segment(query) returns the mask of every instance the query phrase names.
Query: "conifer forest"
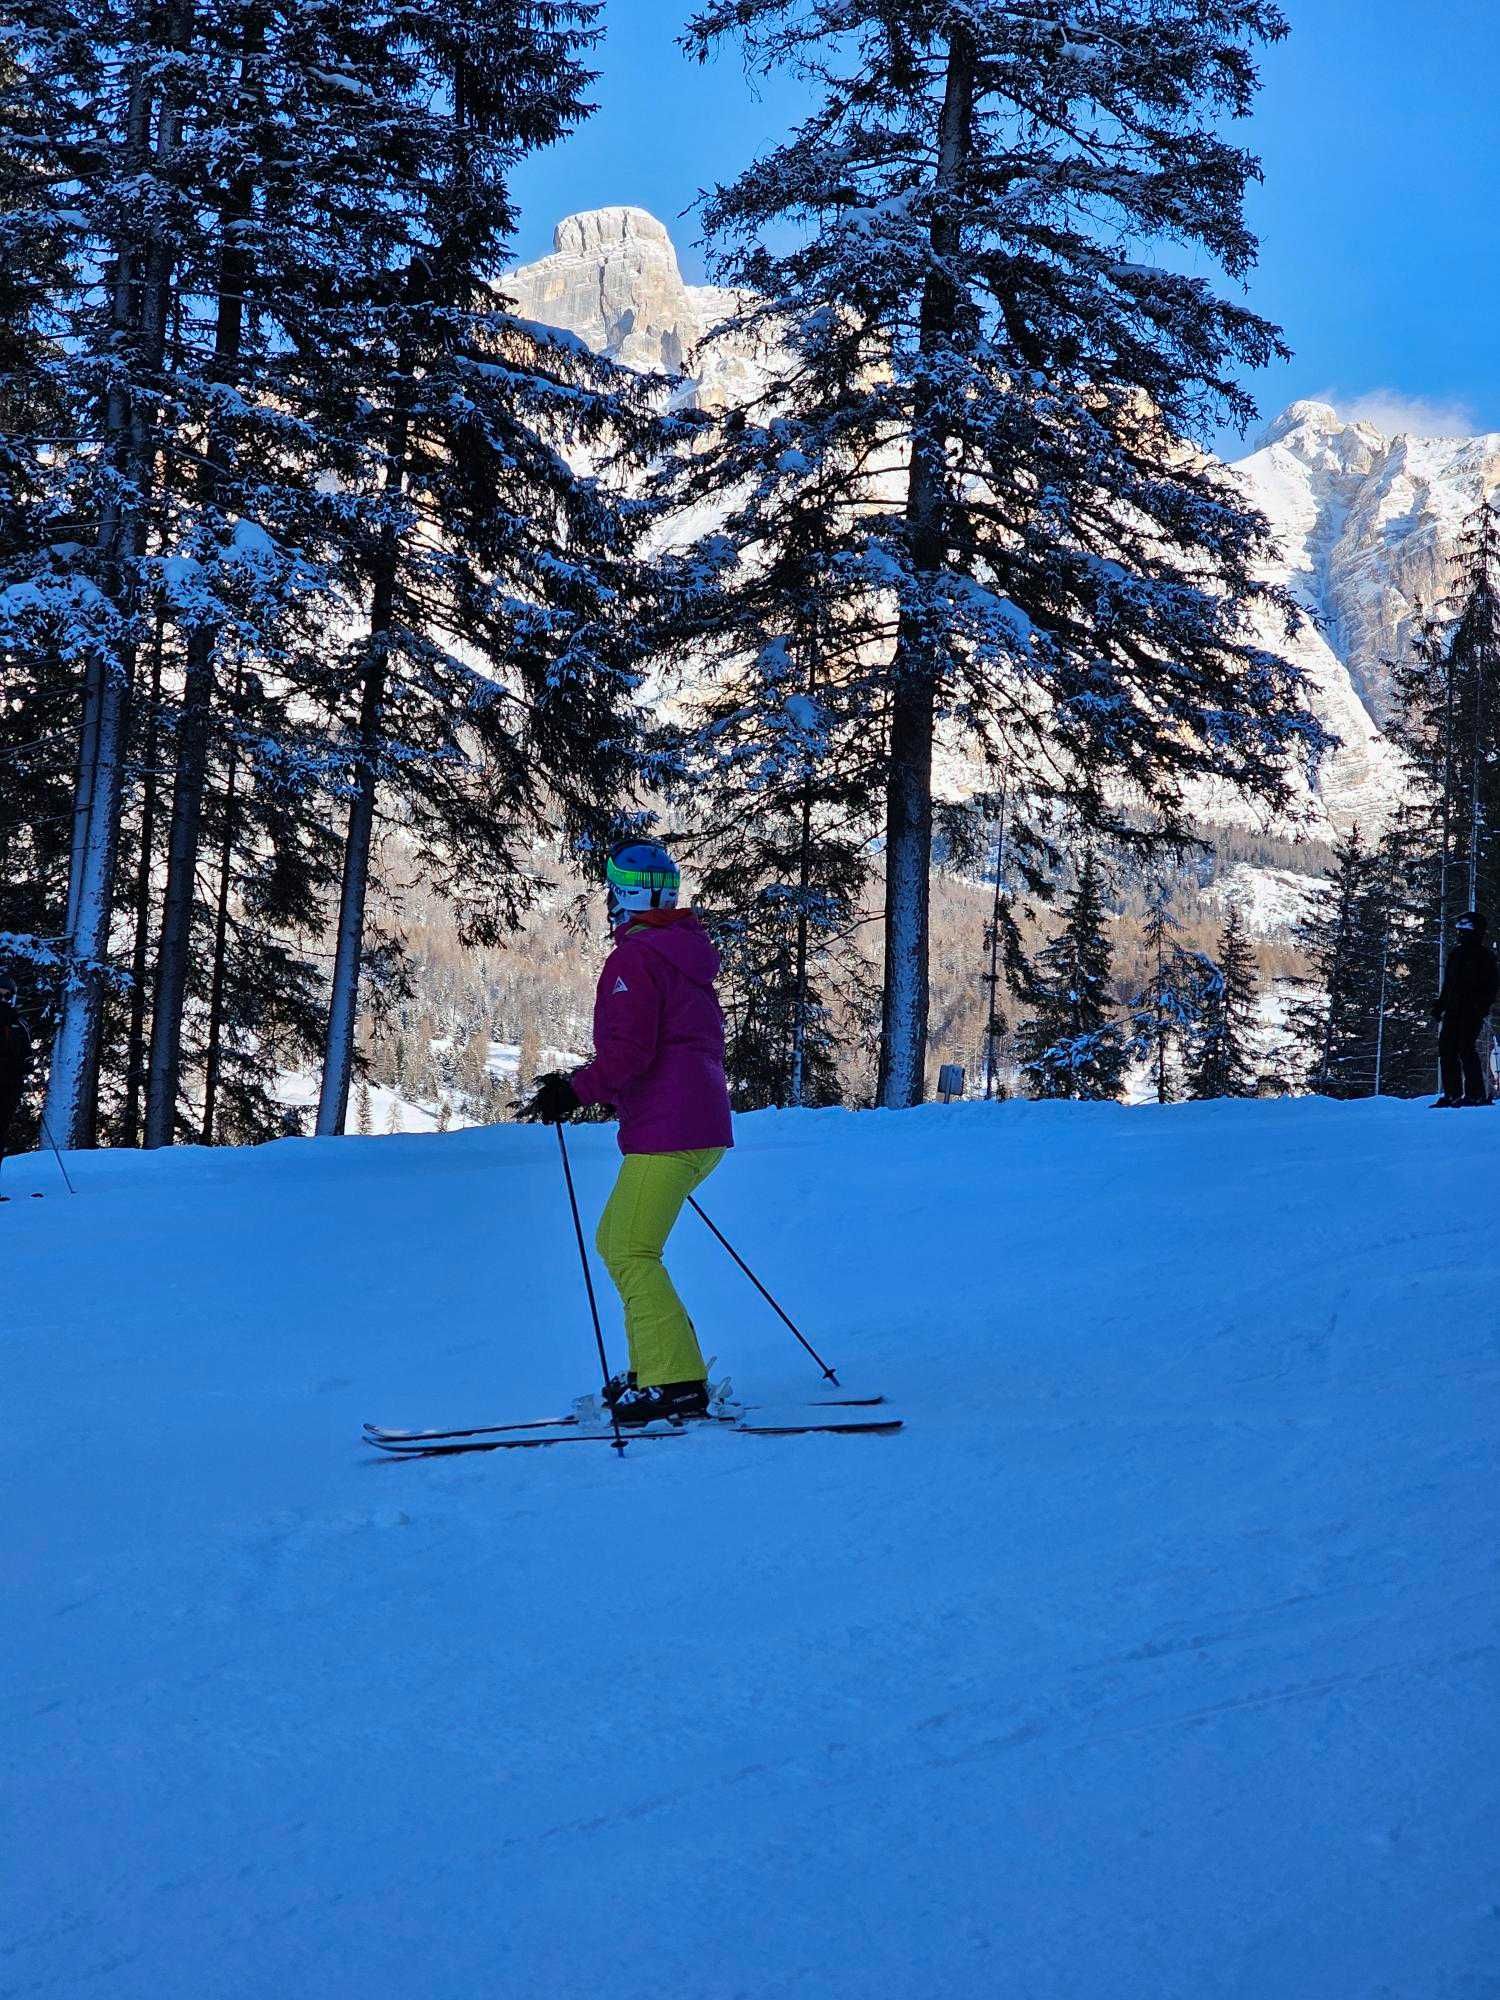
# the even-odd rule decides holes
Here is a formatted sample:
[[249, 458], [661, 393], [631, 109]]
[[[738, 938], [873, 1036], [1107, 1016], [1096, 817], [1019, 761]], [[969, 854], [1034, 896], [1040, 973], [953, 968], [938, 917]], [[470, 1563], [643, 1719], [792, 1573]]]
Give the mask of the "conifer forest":
[[[721, 951], [736, 1104], [909, 1106], [931, 1095], [938, 1060], [964, 1061], [971, 1092], [1083, 1098], [1418, 1094], [1433, 1086], [1432, 1006], [1455, 913], [1500, 906], [1500, 518], [1473, 513], [1452, 582], [1391, 674], [1402, 791], [1384, 823], [1319, 831], [1305, 808], [1332, 738], [1294, 654], [1305, 612], [1276, 577], [1273, 527], [1205, 441], [1254, 417], [1253, 379], [1287, 344], [1242, 298], [1257, 252], [1245, 198], [1260, 169], [1238, 138], [1284, 18], [1271, 0], [710, 1], [681, 24], [684, 51], [799, 83], [803, 114], [704, 195], [696, 219], [730, 339], [773, 357], [748, 397], [714, 409], [519, 312], [510, 296], [520, 166], [589, 120], [603, 10], [595, 1], [13, 0], [0, 35], [0, 954], [38, 1048], [31, 1109], [59, 1146], [153, 1146], [376, 1130], [398, 1101], [493, 1120], [553, 1053], [585, 1054], [605, 850], [636, 831], [670, 843]], [[1214, 871], [1296, 849], [1320, 884], [1283, 941], [1255, 935]]]

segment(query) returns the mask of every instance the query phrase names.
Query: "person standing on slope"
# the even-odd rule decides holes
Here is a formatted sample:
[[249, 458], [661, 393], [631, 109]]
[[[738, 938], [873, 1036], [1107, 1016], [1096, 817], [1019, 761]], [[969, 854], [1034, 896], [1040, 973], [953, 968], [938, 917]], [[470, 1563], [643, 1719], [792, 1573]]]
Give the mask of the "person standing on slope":
[[595, 1059], [574, 1072], [545, 1074], [520, 1116], [548, 1123], [563, 1122], [581, 1107], [600, 1104], [616, 1109], [623, 1163], [598, 1227], [596, 1247], [623, 1301], [630, 1360], [630, 1372], [606, 1385], [605, 1396], [622, 1425], [707, 1414], [706, 1367], [694, 1328], [662, 1262], [665, 1243], [687, 1199], [717, 1167], [734, 1140], [724, 1058], [724, 1017], [714, 988], [720, 957], [693, 911], [676, 907], [681, 874], [668, 852], [653, 841], [618, 844], [606, 866], [613, 945], [598, 982], [593, 1019]]
[[0, 1165], [6, 1156], [9, 1130], [19, 1106], [32, 1060], [32, 1045], [30, 1035], [17, 1008], [17, 995], [14, 981], [7, 975], [0, 975]]
[[1490, 1102], [1477, 1045], [1479, 1036], [1500, 989], [1500, 965], [1484, 941], [1488, 923], [1482, 912], [1470, 911], [1456, 921], [1458, 942], [1447, 960], [1443, 985], [1433, 1012], [1442, 1020], [1439, 1041], [1441, 1093], [1433, 1108], [1485, 1105]]

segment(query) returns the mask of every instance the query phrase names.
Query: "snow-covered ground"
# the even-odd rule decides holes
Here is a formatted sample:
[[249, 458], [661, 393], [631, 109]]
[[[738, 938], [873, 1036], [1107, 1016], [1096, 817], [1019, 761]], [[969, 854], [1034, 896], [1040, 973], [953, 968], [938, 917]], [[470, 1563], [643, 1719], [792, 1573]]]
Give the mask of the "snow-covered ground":
[[[1500, 1118], [1436, 1119], [1420, 1107], [1295, 1101], [1146, 1109], [978, 1103], [899, 1114], [761, 1114], [703, 1200], [856, 1386], [887, 1390], [908, 1424], [897, 1438], [756, 1438], [704, 1431], [666, 1442], [387, 1464], [358, 1445], [360, 1420], [434, 1424], [546, 1413], [592, 1383], [593, 1355], [552, 1134], [528, 1128], [212, 1153], [78, 1156], [70, 1200], [49, 1157], [7, 1163], [0, 1226], [6, 1402], [0, 1771], [0, 1994], [172, 2000], [446, 2000], [541, 1995], [660, 2000], [1473, 2000], [1500, 1992], [1497, 1398], [1500, 1346], [1493, 1198]], [[691, 1216], [673, 1255], [706, 1341], [746, 1394], [777, 1399], [817, 1385], [809, 1364]], [[610, 1132], [573, 1135], [581, 1198], [596, 1212], [614, 1165]]]

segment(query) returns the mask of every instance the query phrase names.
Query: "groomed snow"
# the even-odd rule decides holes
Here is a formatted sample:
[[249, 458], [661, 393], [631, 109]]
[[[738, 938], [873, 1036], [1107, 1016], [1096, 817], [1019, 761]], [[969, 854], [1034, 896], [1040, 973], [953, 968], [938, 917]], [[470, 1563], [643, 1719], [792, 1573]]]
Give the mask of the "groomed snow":
[[[594, 1361], [551, 1133], [521, 1128], [229, 1152], [77, 1156], [70, 1201], [49, 1157], [7, 1162], [0, 1232], [5, 1399], [0, 1994], [147, 2000], [450, 2000], [545, 1995], [627, 2000], [1475, 2000], [1500, 1990], [1496, 1412], [1500, 1343], [1493, 1201], [1500, 1118], [1438, 1119], [1421, 1107], [1295, 1101], [1139, 1109], [1016, 1105], [754, 1116], [703, 1201], [857, 1386], [885, 1389], [908, 1421], [900, 1437], [767, 1439], [701, 1432], [666, 1442], [387, 1464], [357, 1444], [360, 1420], [434, 1424], [545, 1414], [591, 1384]], [[673, 1258], [706, 1340], [744, 1392], [770, 1399], [816, 1388], [816, 1374], [691, 1216]], [[581, 1198], [596, 1213], [614, 1164], [610, 1131], [573, 1134]]]

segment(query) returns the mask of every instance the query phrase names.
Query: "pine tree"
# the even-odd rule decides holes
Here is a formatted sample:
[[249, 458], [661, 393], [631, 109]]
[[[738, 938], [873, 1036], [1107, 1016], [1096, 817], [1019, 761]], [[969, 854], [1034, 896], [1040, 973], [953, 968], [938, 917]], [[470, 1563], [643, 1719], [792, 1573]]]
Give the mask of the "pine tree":
[[1288, 1027], [1301, 1052], [1308, 1087], [1319, 1094], [1343, 1099], [1371, 1093], [1379, 1031], [1381, 959], [1385, 917], [1375, 861], [1356, 826], [1335, 846], [1336, 877], [1313, 897], [1294, 934], [1309, 967], [1302, 997], [1288, 1009]]
[[574, 841], [600, 840], [634, 774], [629, 699], [634, 690], [635, 513], [606, 477], [573, 465], [608, 454], [619, 478], [654, 444], [647, 391], [563, 337], [554, 339], [507, 314], [492, 285], [514, 220], [506, 178], [518, 155], [555, 140], [586, 113], [583, 55], [597, 38], [598, 5], [549, 0], [476, 11], [457, 0], [432, 0], [418, 15], [399, 9], [410, 79], [377, 129], [375, 176], [397, 164], [417, 192], [382, 273], [337, 295], [318, 321], [323, 344], [300, 357], [343, 409], [357, 408], [369, 506], [356, 559], [364, 632], [349, 662], [349, 806], [318, 1131], [341, 1129], [349, 1081], [378, 791], [385, 785], [399, 795], [420, 865], [459, 899], [470, 939], [492, 942], [525, 906], [531, 883], [517, 862], [517, 843], [557, 821]]
[[1399, 684], [1410, 700], [1401, 739], [1416, 757], [1429, 787], [1437, 796], [1442, 842], [1444, 920], [1467, 908], [1496, 907], [1500, 894], [1500, 508], [1485, 501], [1466, 524], [1458, 551], [1457, 615], [1443, 638], [1441, 626], [1429, 626], [1419, 671]]
[[1188, 1074], [1188, 1095], [1195, 1099], [1255, 1096], [1257, 1087], [1256, 1033], [1258, 1014], [1258, 984], [1255, 954], [1245, 934], [1244, 919], [1238, 903], [1230, 901], [1219, 937], [1216, 958], [1203, 985], [1199, 1022], [1192, 1037]]
[[1413, 789], [1382, 843], [1379, 873], [1389, 901], [1381, 1087], [1409, 1095], [1430, 1088], [1434, 1068], [1430, 1007], [1441, 985], [1454, 917], [1468, 908], [1500, 909], [1500, 514], [1492, 501], [1471, 515], [1458, 549], [1456, 582], [1447, 617], [1427, 620], [1410, 661], [1393, 680], [1401, 706], [1391, 731], [1410, 757]]
[[[181, 7], [116, 11], [94, 6], [70, 17], [40, 0], [10, 11], [6, 53], [17, 64], [0, 148], [23, 172], [7, 176], [11, 230], [32, 241], [50, 235], [60, 268], [51, 272], [47, 308], [57, 338], [43, 369], [66, 450], [43, 436], [17, 439], [35, 499], [36, 530], [8, 547], [0, 591], [0, 653], [53, 654], [63, 674], [80, 680], [75, 810], [61, 945], [62, 1005], [52, 1056], [47, 1107], [49, 1128], [62, 1144], [88, 1144], [93, 1138], [105, 1002], [113, 972], [110, 945], [125, 788], [129, 705], [149, 581], [143, 567], [152, 515], [160, 511], [160, 422], [180, 179], [180, 125], [172, 66], [181, 41]], [[45, 522], [72, 521], [71, 534], [46, 537]]]
[[1439, 988], [1441, 855], [1432, 798], [1421, 792], [1401, 805], [1386, 828], [1374, 861], [1370, 919], [1378, 927], [1380, 959], [1376, 1069], [1372, 1084], [1381, 1094], [1400, 1096], [1422, 1095], [1436, 1084], [1436, 1040], [1432, 1006]]
[[1250, 50], [1286, 27], [1269, 0], [1106, 0], [1066, 16], [1007, 0], [894, 8], [885, 0], [715, 0], [690, 21], [685, 44], [704, 58], [727, 36], [743, 40], [752, 69], [794, 71], [814, 100], [803, 125], [705, 205], [719, 275], [742, 291], [736, 326], [787, 357], [753, 409], [731, 415], [700, 449], [697, 471], [751, 497], [707, 548], [728, 539], [750, 564], [776, 512], [815, 487], [839, 549], [830, 582], [851, 628], [869, 630], [862, 713], [884, 789], [885, 965], [880, 1101], [914, 1103], [924, 1084], [934, 741], [944, 723], [1011, 755], [1038, 824], [1098, 802], [1109, 778], [1128, 782], [1150, 813], [1103, 822], [1139, 841], [1141, 819], [1180, 832], [1183, 780], [1208, 773], [1278, 803], [1288, 755], [1319, 740], [1299, 674], [1253, 639], [1251, 617], [1269, 606], [1293, 621], [1291, 601], [1259, 579], [1270, 532], [1206, 456], [1182, 449], [1220, 410], [1243, 420], [1251, 408], [1233, 373], [1281, 351], [1275, 330], [1179, 270], [1126, 257], [1123, 239], [1205, 248], [1237, 279], [1254, 260], [1240, 200], [1254, 163], [1221, 136], [1221, 117], [1248, 112], [1256, 82]]
[[[10, 142], [0, 146], [0, 581], [35, 587], [42, 566], [34, 553], [52, 537], [45, 455], [65, 426], [52, 372], [61, 330], [47, 303], [63, 278], [60, 245], [33, 203], [38, 149], [47, 150], [48, 107], [33, 102], [26, 73], [7, 38], [0, 40], [0, 126]], [[0, 965], [16, 978], [42, 1063], [46, 1057], [47, 1025], [36, 998], [56, 972], [66, 911], [74, 778], [64, 748], [73, 731], [74, 681], [45, 620], [21, 621], [0, 611]]]
[[[65, 866], [44, 832], [4, 855], [33, 884], [14, 912], [62, 996], [50, 1100], [54, 1130], [76, 1144], [115, 1129], [159, 1143], [198, 1127], [250, 1134], [277, 1110], [254, 1074], [285, 1048], [305, 1062], [308, 989], [329, 887], [341, 897], [325, 1054], [324, 1130], [343, 1124], [359, 978], [383, 945], [365, 923], [378, 802], [423, 874], [450, 887], [471, 937], [492, 939], [524, 908], [532, 882], [516, 851], [539, 831], [594, 838], [632, 776], [636, 508], [619, 488], [651, 438], [650, 392], [577, 347], [516, 321], [494, 288], [514, 222], [509, 170], [580, 117], [598, 6], [563, 0], [465, 10], [450, 0], [267, 12], [258, 0], [171, 0], [159, 9], [19, 0], [0, 78], [0, 232], [31, 258], [28, 294], [47, 301], [38, 327], [9, 312], [3, 336], [40, 361], [31, 400], [49, 415], [16, 424], [0, 477], [0, 659], [23, 661], [38, 694], [12, 733], [18, 745], [43, 732], [42, 699], [81, 682], [75, 785], [55, 750], [19, 815], [74, 835]], [[304, 904], [282, 923], [294, 881]]]
[[814, 835], [804, 843], [797, 822], [772, 821], [747, 831], [723, 859], [699, 866], [711, 932], [722, 956], [721, 986], [726, 1012], [726, 1068], [736, 1109], [749, 1110], [769, 1105], [824, 1106], [844, 1101], [840, 1067], [841, 1028], [862, 1021], [870, 1002], [867, 971], [855, 941], [852, 915], [864, 871], [863, 856], [841, 871], [842, 853], [829, 853]]
[[1094, 851], [1086, 850], [1060, 932], [1039, 952], [1024, 993], [1034, 1009], [1018, 1031], [1023, 1071], [1035, 1097], [1104, 1100], [1120, 1097], [1130, 1056], [1115, 1013], [1111, 989], [1111, 950], [1104, 932], [1104, 912]]
[[662, 613], [652, 640], [659, 657], [684, 666], [695, 691], [682, 737], [662, 745], [670, 794], [694, 854], [702, 894], [723, 956], [732, 1090], [740, 1108], [837, 1102], [840, 1092], [837, 1040], [841, 1020], [862, 1031], [870, 1003], [867, 960], [858, 943], [860, 905], [869, 875], [881, 780], [871, 716], [878, 699], [866, 658], [875, 635], [869, 606], [850, 590], [848, 564], [859, 559], [859, 542], [842, 493], [809, 466], [800, 481], [763, 484], [752, 476], [760, 445], [736, 413], [710, 442], [704, 423], [683, 419], [691, 445], [668, 462], [660, 482], [661, 504], [723, 515], [722, 492], [740, 494], [715, 534], [664, 565]]
[[[836, 646], [828, 644], [804, 667], [792, 635], [784, 632], [720, 673], [697, 703], [675, 790], [688, 821], [701, 902], [721, 953], [727, 1022], [727, 1065], [735, 1107], [747, 1110], [770, 1104], [825, 1105], [841, 1101], [840, 1030], [864, 1028], [871, 1000], [866, 959], [858, 946], [859, 910], [869, 872], [867, 767], [848, 717], [861, 697]], [[778, 606], [794, 632], [814, 626], [809, 602]], [[719, 643], [742, 630], [742, 603], [714, 634]]]
[[[331, 460], [293, 410], [263, 386], [266, 355], [286, 343], [286, 323], [252, 279], [265, 236], [264, 183], [297, 149], [328, 151], [310, 136], [337, 90], [328, 76], [322, 105], [284, 116], [304, 60], [316, 74], [319, 30], [306, 17], [272, 44], [259, 0], [122, 8], [97, 0], [61, 12], [45, 0], [20, 0], [14, 44], [40, 127], [29, 160], [27, 222], [56, 241], [59, 260], [47, 301], [59, 335], [47, 373], [67, 448], [37, 452], [31, 467], [71, 534], [37, 537], [8, 555], [5, 580], [32, 586], [3, 594], [0, 645], [47, 643], [82, 686], [70, 880], [61, 951], [61, 1015], [48, 1095], [53, 1129], [82, 1144], [113, 1116], [100, 1073], [124, 969], [116, 944], [127, 912], [132, 989], [123, 1046], [123, 1127], [135, 1137], [141, 1110], [148, 963], [156, 961], [147, 1134], [159, 1139], [175, 1108], [161, 1078], [174, 1069], [189, 955], [196, 826], [209, 721], [206, 677], [218, 634], [252, 635], [263, 659], [276, 655], [292, 607], [328, 586], [321, 556], [332, 514], [320, 481]], [[167, 843], [167, 921], [154, 951], [150, 908], [162, 803], [155, 773], [176, 758]], [[149, 694], [138, 670], [149, 647]], [[8, 118], [0, 152], [16, 142]]]
[[1142, 934], [1142, 944], [1152, 972], [1131, 1006], [1133, 1056], [1148, 1058], [1157, 1103], [1171, 1102], [1176, 1094], [1178, 1072], [1184, 1053], [1200, 1030], [1213, 972], [1200, 955], [1184, 948], [1171, 918], [1169, 891], [1160, 887], [1153, 898]]
[[[0, 613], [0, 968], [13, 975], [36, 1045], [37, 1074], [43, 1073], [50, 1036], [45, 1001], [61, 959], [68, 890], [68, 862], [75, 790], [66, 746], [73, 735], [74, 676], [40, 625], [22, 644]], [[35, 461], [43, 440], [61, 428], [46, 374], [51, 348], [45, 314], [38, 308], [49, 278], [50, 247], [13, 223], [15, 161], [0, 151], [0, 579], [16, 576], [29, 550], [48, 537], [46, 494]], [[29, 1144], [35, 1130], [29, 1097], [21, 1105], [11, 1139], [13, 1151]], [[15, 73], [0, 42], [0, 94], [9, 109]]]

